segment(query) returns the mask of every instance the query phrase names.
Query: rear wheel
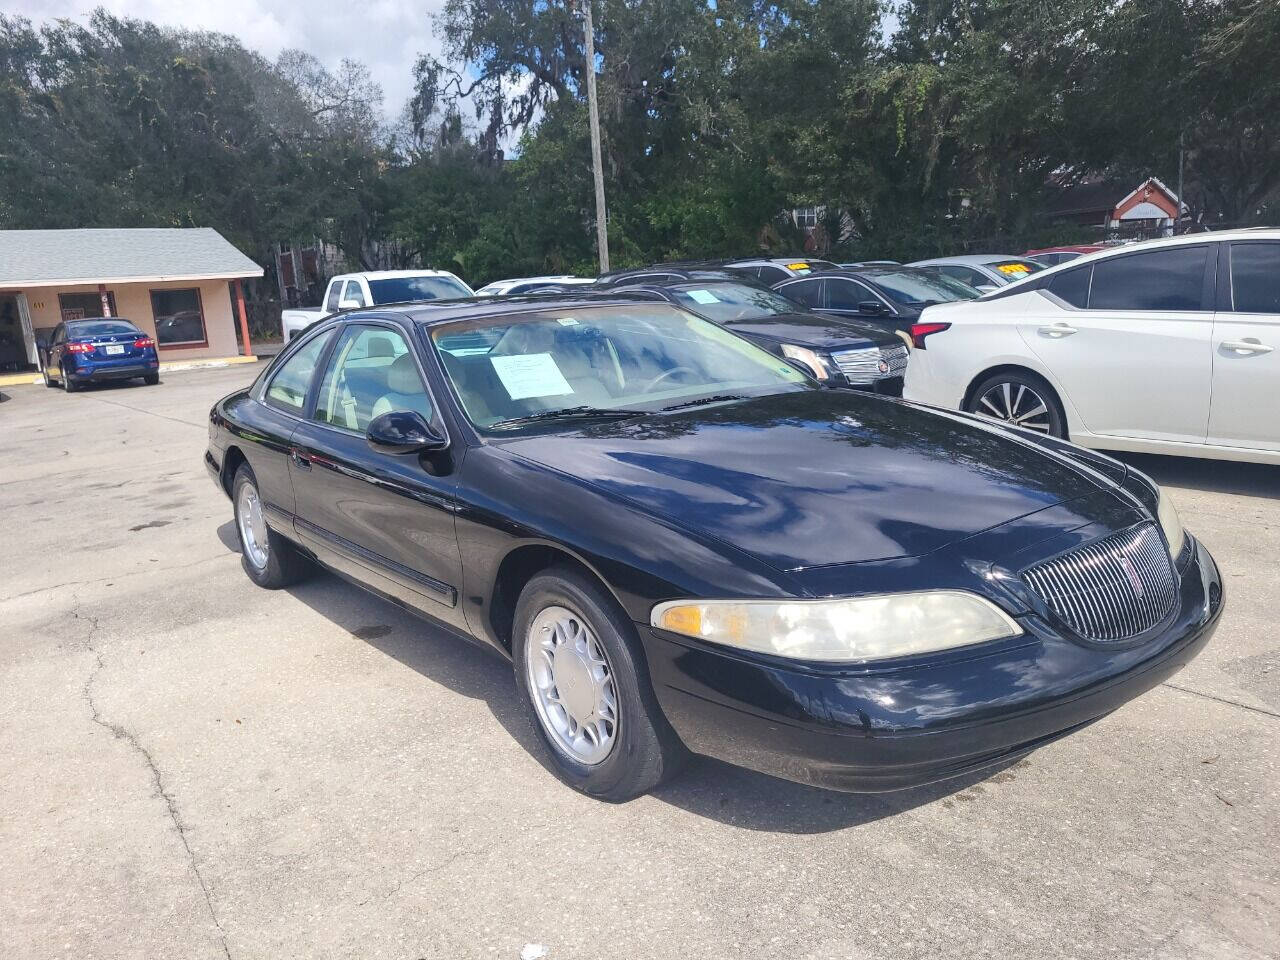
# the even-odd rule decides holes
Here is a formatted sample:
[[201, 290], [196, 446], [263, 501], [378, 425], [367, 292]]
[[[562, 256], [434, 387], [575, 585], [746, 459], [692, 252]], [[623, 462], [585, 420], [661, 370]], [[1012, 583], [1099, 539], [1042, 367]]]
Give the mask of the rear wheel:
[[1016, 371], [1004, 371], [984, 379], [972, 392], [966, 406], [967, 411], [1013, 424], [1027, 429], [1065, 439], [1067, 435], [1065, 415], [1055, 393], [1044, 379], [1030, 372]]
[[146, 385], [155, 385], [159, 383], [159, 373], [150, 373], [143, 376], [143, 380]]
[[50, 378], [48, 366], [42, 366], [42, 373], [44, 385], [48, 388], [53, 388], [57, 386], [57, 382]]
[[513, 638], [514, 672], [531, 722], [550, 767], [563, 782], [584, 793], [605, 801], [622, 802], [648, 792], [678, 769], [687, 753], [657, 704], [634, 627], [612, 597], [594, 580], [571, 568], [557, 567], [533, 577], [522, 592], [516, 608]]
[[65, 368], [63, 368], [61, 380], [64, 391], [68, 393], [76, 392], [80, 389], [80, 385], [76, 383]]
[[263, 505], [252, 469], [243, 463], [236, 472], [232, 489], [236, 525], [242, 556], [242, 565], [248, 575], [257, 585], [269, 589], [278, 589], [296, 582], [304, 577], [308, 571], [308, 562], [291, 542], [269, 528], [266, 522]]

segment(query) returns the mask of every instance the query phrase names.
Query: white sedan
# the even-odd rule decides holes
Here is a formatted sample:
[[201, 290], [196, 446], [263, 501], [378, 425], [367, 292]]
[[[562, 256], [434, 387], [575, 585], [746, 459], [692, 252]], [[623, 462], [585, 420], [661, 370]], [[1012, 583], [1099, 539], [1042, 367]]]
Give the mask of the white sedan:
[[903, 395], [909, 400], [983, 414], [1092, 447], [1280, 464], [1280, 230], [1269, 229], [1190, 235], [1095, 253], [1039, 273], [976, 300], [928, 307], [912, 330], [914, 346]]

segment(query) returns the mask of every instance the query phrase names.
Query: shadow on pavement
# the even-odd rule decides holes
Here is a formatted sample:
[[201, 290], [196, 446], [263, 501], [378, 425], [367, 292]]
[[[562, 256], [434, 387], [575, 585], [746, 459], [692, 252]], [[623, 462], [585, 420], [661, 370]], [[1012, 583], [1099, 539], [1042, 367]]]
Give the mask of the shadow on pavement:
[[1191, 488], [1210, 492], [1270, 499], [1280, 497], [1280, 467], [1273, 465], [1136, 453], [1101, 451], [1138, 469], [1162, 485]]
[[[542, 748], [517, 697], [510, 666], [502, 657], [365, 591], [322, 569], [312, 578], [287, 590], [290, 594], [339, 627], [420, 674], [462, 696], [483, 701], [508, 734], [547, 768]], [[1016, 760], [934, 785], [886, 794], [862, 795], [840, 793], [793, 783], [703, 757], [694, 757], [679, 777], [655, 790], [653, 797], [690, 813], [744, 829], [801, 834], [820, 833], [851, 827], [892, 816], [952, 795], [1013, 766]], [[229, 520], [217, 529], [218, 538], [228, 550], [239, 552], [234, 525]]]

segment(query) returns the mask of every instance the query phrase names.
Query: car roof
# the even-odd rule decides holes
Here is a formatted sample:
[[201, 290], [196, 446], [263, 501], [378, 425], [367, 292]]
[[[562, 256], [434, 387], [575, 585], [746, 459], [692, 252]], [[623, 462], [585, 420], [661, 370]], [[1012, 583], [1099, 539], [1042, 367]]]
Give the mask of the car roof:
[[422, 326], [430, 327], [461, 320], [494, 318], [531, 312], [563, 309], [568, 310], [609, 306], [636, 306], [636, 300], [627, 296], [626, 291], [638, 288], [623, 288], [614, 296], [582, 286], [579, 291], [543, 293], [536, 292], [509, 297], [496, 295], [476, 298], [461, 298], [449, 300], [418, 301], [399, 304], [378, 305], [337, 315], [336, 319], [358, 321], [359, 317], [391, 313], [400, 315]]
[[491, 281], [483, 287], [510, 286], [524, 283], [539, 282], [575, 284], [585, 284], [594, 282], [594, 278], [585, 278], [572, 275], [547, 275], [543, 276], [536, 276], [504, 279]]
[[335, 275], [331, 280], [364, 278], [366, 280], [429, 276], [438, 276], [455, 277], [455, 275], [448, 271], [432, 269], [418, 269], [416, 270], [399, 270], [365, 271]]
[[905, 265], [915, 267], [931, 265], [946, 264], [971, 265], [986, 265], [1006, 260], [1013, 261], [1024, 259], [1026, 255], [1004, 254], [972, 254], [947, 257], [933, 258], [914, 262]]

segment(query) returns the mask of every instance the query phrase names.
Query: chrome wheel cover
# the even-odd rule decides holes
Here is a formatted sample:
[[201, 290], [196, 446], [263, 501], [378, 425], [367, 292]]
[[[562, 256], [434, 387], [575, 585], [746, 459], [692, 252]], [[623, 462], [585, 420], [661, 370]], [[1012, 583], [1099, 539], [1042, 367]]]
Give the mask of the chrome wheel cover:
[[1040, 432], [1051, 433], [1052, 422], [1048, 403], [1036, 390], [1025, 384], [1002, 381], [985, 392], [979, 397], [974, 409], [975, 413]]
[[245, 555], [256, 569], [264, 569], [268, 561], [268, 530], [263, 513], [261, 501], [253, 484], [247, 483], [241, 487], [237, 501], [236, 518]]
[[524, 656], [529, 690], [540, 722], [557, 750], [574, 761], [591, 767], [603, 762], [610, 754], [616, 741], [618, 728], [617, 694], [612, 669], [604, 649], [583, 618], [562, 606], [550, 606], [543, 609], [532, 621], [525, 639]]

